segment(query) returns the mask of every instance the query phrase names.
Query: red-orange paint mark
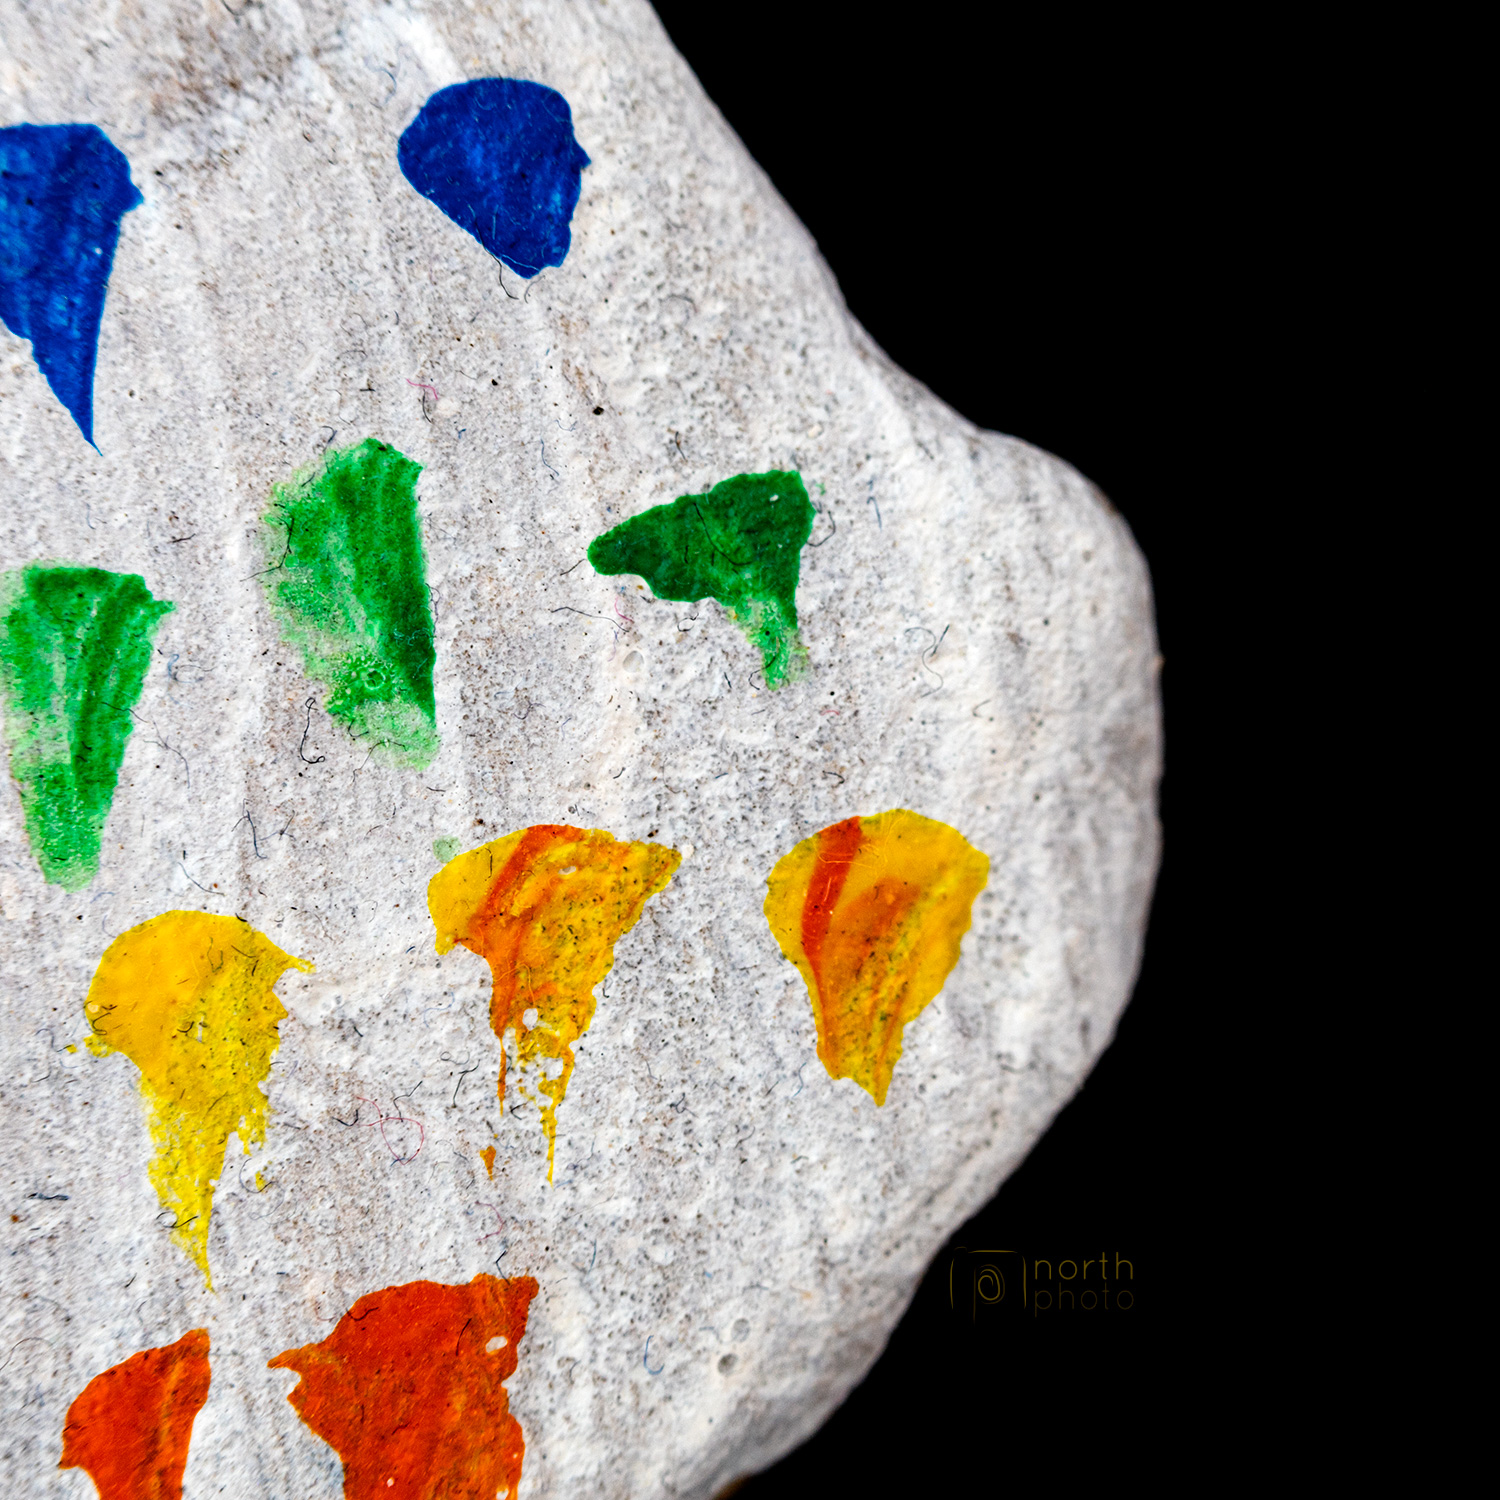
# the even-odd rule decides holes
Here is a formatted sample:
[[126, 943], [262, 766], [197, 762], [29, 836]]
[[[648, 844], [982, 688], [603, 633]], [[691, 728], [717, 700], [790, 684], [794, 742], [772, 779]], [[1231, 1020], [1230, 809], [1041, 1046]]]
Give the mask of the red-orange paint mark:
[[206, 1400], [210, 1383], [209, 1334], [198, 1328], [171, 1345], [139, 1352], [91, 1380], [68, 1409], [63, 1432], [63, 1450], [59, 1468], [83, 1468], [92, 1478], [101, 1500], [181, 1500], [182, 1482], [194, 1420]]
[[493, 1181], [494, 1163], [497, 1149], [492, 1145], [482, 1149], [479, 1153], [480, 1157], [484, 1164], [489, 1178]]
[[509, 1412], [504, 1382], [517, 1370], [517, 1350], [538, 1285], [531, 1277], [502, 1278], [481, 1274], [465, 1286], [416, 1281], [361, 1297], [324, 1341], [284, 1352], [269, 1362], [269, 1368], [290, 1368], [303, 1378], [287, 1397], [307, 1426], [343, 1458], [345, 1500], [492, 1500], [500, 1492], [515, 1498], [525, 1449], [521, 1425]]
[[801, 925], [801, 940], [817, 982], [821, 988], [822, 952], [829, 931], [833, 910], [838, 901], [863, 838], [860, 818], [855, 816], [826, 828], [816, 835], [816, 861], [804, 902]]

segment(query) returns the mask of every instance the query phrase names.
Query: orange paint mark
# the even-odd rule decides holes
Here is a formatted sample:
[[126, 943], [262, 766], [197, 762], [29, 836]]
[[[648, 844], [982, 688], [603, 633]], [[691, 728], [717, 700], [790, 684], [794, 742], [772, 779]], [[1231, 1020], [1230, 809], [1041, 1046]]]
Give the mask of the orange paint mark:
[[69, 1407], [63, 1431], [63, 1452], [58, 1468], [82, 1468], [91, 1476], [101, 1500], [181, 1500], [182, 1482], [194, 1420], [206, 1400], [210, 1383], [209, 1334], [198, 1328], [171, 1345], [140, 1352], [93, 1378]]
[[555, 1145], [556, 1115], [575, 1065], [572, 1044], [590, 1025], [595, 1011], [594, 989], [614, 965], [614, 943], [638, 922], [646, 900], [666, 887], [682, 860], [679, 852], [658, 844], [618, 841], [606, 832], [561, 825], [538, 825], [511, 834], [450, 860], [429, 883], [428, 901], [440, 954], [460, 944], [488, 961], [492, 974], [491, 1024], [502, 1043], [498, 1090], [503, 1104], [505, 1092], [504, 1035], [514, 1034], [519, 1072], [535, 1066], [543, 1121], [548, 1141], [550, 1182]]
[[493, 1181], [494, 1163], [497, 1149], [492, 1145], [482, 1149], [479, 1153], [480, 1157], [484, 1164], [489, 1178]]
[[832, 1078], [851, 1077], [883, 1105], [902, 1046], [902, 1031], [939, 992], [959, 958], [961, 938], [970, 926], [972, 903], [988, 879], [989, 860], [950, 826], [899, 808], [873, 817], [845, 819], [802, 842], [780, 860], [768, 879], [765, 916], [785, 956], [797, 966], [807, 984], [817, 1027], [819, 1057]]
[[503, 1279], [481, 1273], [466, 1286], [417, 1281], [364, 1296], [343, 1317], [327, 1340], [278, 1354], [267, 1367], [291, 1369], [303, 1378], [287, 1397], [307, 1426], [343, 1458], [345, 1500], [491, 1500], [501, 1491], [515, 1500], [525, 1448], [521, 1425], [509, 1412], [504, 1383], [518, 1369], [517, 1350], [538, 1285], [531, 1277]]

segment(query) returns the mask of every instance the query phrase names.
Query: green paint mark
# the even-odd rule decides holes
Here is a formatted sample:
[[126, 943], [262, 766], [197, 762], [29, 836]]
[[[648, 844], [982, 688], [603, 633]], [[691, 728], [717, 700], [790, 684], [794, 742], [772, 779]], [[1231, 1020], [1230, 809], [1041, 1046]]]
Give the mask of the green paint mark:
[[601, 575], [633, 574], [644, 578], [659, 598], [693, 602], [710, 596], [723, 605], [762, 654], [765, 683], [773, 689], [799, 674], [807, 655], [797, 635], [796, 589], [802, 548], [810, 537], [815, 513], [798, 472], [773, 471], [762, 474], [743, 474], [718, 483], [705, 495], [689, 495], [647, 510], [596, 538], [589, 547], [588, 560]]
[[62, 565], [34, 565], [0, 577], [0, 688], [4, 695], [11, 770], [17, 781], [29, 840], [46, 880], [74, 891], [86, 886], [98, 869], [101, 831], [108, 815], [132, 722], [131, 709], [139, 699], [158, 622], [174, 605], [154, 599], [140, 576]]
[[439, 837], [433, 841], [433, 849], [434, 855], [440, 865], [445, 865], [457, 856], [461, 849], [461, 840], [456, 837]]
[[438, 750], [433, 682], [434, 628], [416, 508], [416, 482], [422, 468], [390, 446], [368, 438], [356, 447], [328, 451], [321, 465], [275, 487], [265, 520], [269, 528], [267, 586], [269, 601], [288, 642], [302, 649], [307, 675], [324, 681], [333, 689], [324, 707], [357, 737], [372, 739], [394, 763], [424, 767]]

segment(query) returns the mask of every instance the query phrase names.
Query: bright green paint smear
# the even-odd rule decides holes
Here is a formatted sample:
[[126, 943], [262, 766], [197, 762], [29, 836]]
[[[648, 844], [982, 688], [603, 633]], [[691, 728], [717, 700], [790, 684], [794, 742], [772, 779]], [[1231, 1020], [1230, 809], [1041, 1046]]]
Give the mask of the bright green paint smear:
[[101, 839], [133, 721], [131, 711], [140, 696], [158, 622], [174, 605], [154, 599], [141, 576], [82, 567], [35, 565], [0, 577], [0, 685], [6, 709], [5, 731], [30, 843], [46, 880], [72, 891], [86, 887], [98, 869]]
[[661, 599], [694, 602], [710, 596], [726, 607], [762, 655], [765, 683], [773, 689], [799, 674], [806, 655], [798, 637], [795, 596], [802, 548], [810, 537], [815, 513], [798, 472], [774, 471], [761, 474], [743, 474], [720, 482], [706, 494], [685, 496], [645, 511], [596, 538], [589, 547], [588, 560], [601, 575], [634, 574], [644, 579]]
[[433, 679], [434, 631], [416, 504], [416, 483], [422, 467], [390, 446], [368, 438], [356, 447], [328, 451], [321, 465], [275, 488], [265, 520], [271, 530], [265, 579], [270, 603], [287, 641], [302, 650], [308, 675], [328, 683], [331, 691], [324, 707], [358, 738], [370, 739], [393, 763], [424, 767], [438, 751]]

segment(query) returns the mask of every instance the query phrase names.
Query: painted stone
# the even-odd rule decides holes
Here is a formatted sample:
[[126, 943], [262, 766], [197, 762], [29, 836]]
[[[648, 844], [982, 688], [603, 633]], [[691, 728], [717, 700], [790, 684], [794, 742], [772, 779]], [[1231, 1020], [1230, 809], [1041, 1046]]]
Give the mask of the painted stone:
[[517, 1372], [519, 1347], [525, 1336], [529, 1304], [539, 1291], [535, 1280], [479, 1274], [466, 1286], [450, 1286], [424, 1281], [379, 1290], [356, 1301], [326, 1340], [276, 1355], [267, 1368], [292, 1370], [302, 1379], [287, 1397], [307, 1426], [341, 1455], [346, 1500], [377, 1500], [398, 1494], [412, 1500], [443, 1500], [455, 1496], [487, 1497], [517, 1494], [526, 1450], [523, 1429], [508, 1407], [507, 1380]]
[[764, 686], [774, 688], [798, 674], [808, 655], [798, 639], [795, 596], [800, 567], [800, 552], [811, 536], [815, 513], [798, 473], [743, 474], [715, 485], [705, 494], [684, 496], [631, 517], [590, 543], [588, 560], [601, 575], [641, 575], [659, 599], [694, 602], [712, 598], [724, 607], [760, 652]]
[[160, 618], [172, 609], [171, 603], [154, 599], [140, 575], [120, 575], [98, 568], [33, 565], [0, 577], [0, 683], [11, 772], [18, 790], [31, 846], [45, 879], [71, 891], [86, 887], [97, 871], [103, 830], [111, 807], [126, 744], [135, 726], [133, 714], [151, 660], [153, 639]]
[[268, 564], [262, 574], [270, 607], [289, 646], [300, 648], [307, 676], [329, 686], [323, 709], [384, 760], [424, 767], [437, 752], [433, 679], [434, 631], [416, 503], [416, 483], [422, 468], [388, 446], [368, 438], [354, 448], [326, 451], [320, 464], [275, 489], [263, 536]]
[[797, 967], [807, 985], [818, 1033], [818, 1054], [831, 1078], [852, 1078], [883, 1106], [901, 1050], [903, 1031], [939, 993], [959, 959], [961, 939], [971, 925], [972, 904], [987, 882], [989, 860], [951, 827], [899, 808], [870, 818], [848, 817], [801, 842], [778, 862], [770, 873], [764, 911], [781, 951]]
[[211, 1383], [208, 1331], [195, 1329], [168, 1346], [141, 1351], [93, 1378], [69, 1407], [63, 1426], [63, 1449], [58, 1468], [80, 1468], [89, 1475], [101, 1500], [181, 1500], [183, 1478], [195, 1419], [205, 1403]]
[[[548, 1140], [548, 1175], [551, 1180], [555, 1152], [556, 1114], [577, 1061], [572, 1046], [590, 1026], [596, 1007], [594, 992], [614, 966], [614, 946], [639, 919], [646, 900], [664, 888], [680, 864], [682, 855], [659, 845], [617, 841], [605, 832], [553, 824], [522, 830], [449, 860], [428, 885], [428, 903], [436, 932], [435, 951], [446, 954], [458, 943], [487, 960], [491, 971], [491, 1024], [497, 1038], [511, 1047], [521, 1070], [534, 1068], [541, 1076], [521, 1080], [521, 1091], [537, 1101]], [[506, 1082], [506, 1053], [499, 1053], [497, 1098], [503, 1108]], [[493, 1145], [485, 1165], [493, 1176]]]
[[[186, 1447], [184, 1494], [423, 1494], [466, 1483], [477, 1450], [440, 1421], [420, 1444], [356, 1419], [403, 1391], [358, 1329], [441, 1330], [414, 1379], [434, 1402], [478, 1399], [518, 1499], [659, 1495], [706, 1500], [806, 1437], [873, 1362], [935, 1251], [1020, 1161], [1108, 1044], [1135, 975], [1157, 857], [1158, 661], [1146, 569], [1120, 516], [1071, 468], [1017, 440], [975, 430], [893, 367], [848, 316], [812, 243], [696, 85], [643, 0], [588, 7], [302, 0], [285, 14], [157, 0], [116, 8], [0, 2], [8, 122], [90, 121], [125, 151], [144, 200], [118, 236], [93, 380], [94, 452], [12, 328], [0, 333], [0, 574], [59, 564], [132, 579], [171, 607], [97, 673], [115, 724], [127, 724], [88, 883], [49, 883], [29, 835], [26, 781], [0, 779], [0, 1145], [14, 1182], [0, 1339], [8, 1495], [63, 1494], [64, 1413], [98, 1374], [206, 1329], [215, 1375]], [[534, 83], [562, 100], [532, 249], [443, 202], [453, 183], [517, 185], [498, 156], [415, 186], [401, 143], [443, 91], [491, 78]], [[524, 1333], [465, 1328], [493, 1286], [525, 1289]], [[156, 986], [123, 985], [114, 959], [146, 930], [162, 937]], [[183, 1110], [163, 1155], [141, 1089], [149, 1071]], [[864, 850], [897, 872], [831, 888], [828, 855]], [[156, 1028], [113, 1039], [104, 1005], [129, 994]], [[504, 863], [531, 837], [529, 875], [497, 889]], [[5, 689], [5, 735], [31, 733]]]
[[103, 953], [83, 1004], [89, 1051], [101, 1058], [121, 1052], [136, 1066], [153, 1148], [148, 1173], [174, 1240], [197, 1266], [211, 1289], [208, 1248], [214, 1185], [220, 1180], [229, 1136], [236, 1135], [246, 1153], [266, 1139], [267, 1100], [263, 1087], [279, 1044], [279, 1024], [288, 1014], [271, 988], [289, 968], [311, 971], [312, 965], [285, 953], [239, 918], [173, 910], [140, 924], [117, 937]]
[[88, 443], [93, 443], [93, 384], [106, 292], [123, 216], [144, 201], [131, 180], [128, 160], [96, 124], [17, 124], [0, 127], [0, 320], [17, 337], [31, 341], [35, 364]]
[[438, 89], [399, 138], [398, 160], [407, 181], [509, 268], [526, 278], [563, 263], [570, 246], [570, 222], [581, 192], [581, 173], [591, 162], [574, 137], [569, 103], [556, 90], [528, 80], [491, 76]]

